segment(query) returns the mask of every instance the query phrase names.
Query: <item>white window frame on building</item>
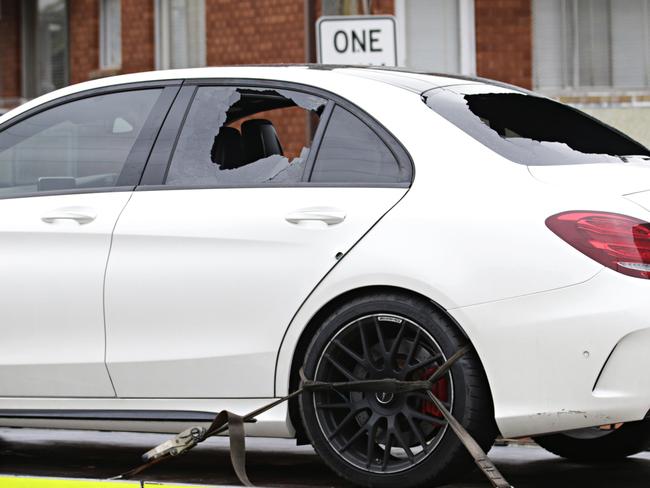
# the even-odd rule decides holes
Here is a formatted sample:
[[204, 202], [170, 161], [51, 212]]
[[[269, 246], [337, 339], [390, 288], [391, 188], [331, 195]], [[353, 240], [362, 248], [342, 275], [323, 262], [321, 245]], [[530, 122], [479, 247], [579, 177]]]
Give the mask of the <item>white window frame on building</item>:
[[102, 69], [116, 69], [122, 67], [122, 15], [121, 0], [99, 0], [99, 67]]
[[167, 69], [201, 67], [206, 65], [205, 0], [155, 0], [155, 8], [156, 69]]
[[532, 0], [533, 32], [533, 87], [547, 93], [614, 93], [650, 90], [650, 0], [546, 0]]
[[452, 73], [472, 76], [476, 74], [475, 14], [474, 0], [395, 0], [395, 12], [398, 30], [398, 61], [400, 66], [423, 71]]
[[100, 9], [99, 16], [100, 26], [99, 30], [100, 38], [100, 69], [117, 69], [121, 67], [122, 61], [121, 22], [121, 0], [100, 0]]
[[21, 34], [22, 98], [31, 99], [67, 85], [69, 81], [69, 51], [68, 0], [23, 0], [21, 4]]

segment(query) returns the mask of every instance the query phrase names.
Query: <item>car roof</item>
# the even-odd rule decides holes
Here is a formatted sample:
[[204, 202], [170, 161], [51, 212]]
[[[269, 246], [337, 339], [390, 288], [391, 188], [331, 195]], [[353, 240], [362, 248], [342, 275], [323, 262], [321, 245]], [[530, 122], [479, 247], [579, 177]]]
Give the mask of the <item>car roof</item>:
[[422, 93], [435, 88], [463, 84], [484, 83], [485, 81], [477, 78], [457, 75], [414, 71], [401, 68], [387, 67], [362, 66], [318, 65], [306, 65], [312, 69], [329, 69], [357, 77], [373, 80], [385, 83], [417, 93]]
[[524, 88], [499, 81], [476, 76], [432, 72], [415, 70], [401, 67], [346, 65], [331, 65], [307, 64], [302, 66], [312, 69], [333, 70], [339, 71], [355, 76], [378, 81], [421, 94], [432, 89], [450, 86], [478, 84], [497, 86], [523, 92], [529, 92]]
[[368, 80], [379, 85], [383, 84], [421, 94], [432, 89], [455, 85], [482, 84], [498, 85], [519, 90], [522, 89], [495, 81], [474, 77], [419, 72], [400, 68], [378, 67], [368, 67], [352, 65], [290, 64], [274, 65], [248, 65], [194, 68], [155, 71], [134, 73], [96, 79], [65, 87], [32, 100], [0, 116], [0, 124], [9, 119], [34, 107], [55, 99], [89, 90], [125, 84], [174, 80], [189, 80], [218, 78], [243, 79], [256, 79], [290, 81], [332, 89], [350, 77]]

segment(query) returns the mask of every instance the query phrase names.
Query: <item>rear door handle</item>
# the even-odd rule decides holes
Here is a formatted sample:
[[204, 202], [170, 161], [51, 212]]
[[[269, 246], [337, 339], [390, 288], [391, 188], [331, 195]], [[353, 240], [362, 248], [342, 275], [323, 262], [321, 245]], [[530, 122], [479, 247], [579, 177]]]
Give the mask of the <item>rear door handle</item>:
[[79, 208], [62, 208], [54, 211], [41, 217], [41, 221], [48, 223], [54, 223], [58, 221], [74, 221], [81, 225], [87, 224], [95, 220], [97, 216], [94, 212], [89, 209]]
[[313, 207], [302, 209], [289, 213], [285, 218], [286, 221], [293, 224], [299, 224], [303, 222], [323, 222], [329, 226], [338, 224], [344, 221], [346, 217], [345, 212], [339, 209], [328, 207]]

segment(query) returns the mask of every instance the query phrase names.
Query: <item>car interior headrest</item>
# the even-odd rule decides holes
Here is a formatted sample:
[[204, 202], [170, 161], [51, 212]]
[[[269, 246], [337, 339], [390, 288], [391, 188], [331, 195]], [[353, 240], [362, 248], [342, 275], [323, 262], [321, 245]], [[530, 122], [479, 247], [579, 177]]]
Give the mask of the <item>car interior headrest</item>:
[[249, 163], [272, 155], [283, 155], [283, 151], [275, 129], [271, 121], [264, 119], [251, 119], [242, 123], [241, 126], [245, 160]]
[[234, 169], [244, 165], [244, 160], [242, 146], [242, 135], [236, 128], [230, 127], [221, 127], [219, 133], [215, 136], [211, 151], [211, 161], [222, 169]]

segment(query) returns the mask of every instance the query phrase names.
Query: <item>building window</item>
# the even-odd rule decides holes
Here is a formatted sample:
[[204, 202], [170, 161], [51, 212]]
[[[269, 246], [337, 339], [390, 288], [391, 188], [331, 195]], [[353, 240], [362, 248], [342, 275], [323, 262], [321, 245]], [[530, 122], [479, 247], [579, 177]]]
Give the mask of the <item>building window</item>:
[[641, 89], [650, 87], [650, 0], [628, 0], [624, 2], [612, 0], [533, 0], [533, 75], [535, 87], [539, 89]]
[[100, 66], [103, 69], [118, 68], [121, 66], [121, 0], [100, 0]]
[[205, 66], [206, 62], [205, 7], [205, 0], [156, 0], [156, 63], [157, 69], [187, 68]]
[[457, 73], [471, 75], [476, 73], [475, 48], [474, 10], [474, 0], [396, 0], [395, 9], [399, 29], [400, 65], [423, 71]]
[[366, 15], [370, 13], [370, 0], [322, 0], [322, 15], [326, 16], [329, 15]]
[[27, 0], [21, 3], [22, 7], [22, 77], [23, 83], [22, 90], [24, 98], [33, 98], [67, 85], [69, 77], [68, 54], [68, 37], [67, 4], [66, 0]]

